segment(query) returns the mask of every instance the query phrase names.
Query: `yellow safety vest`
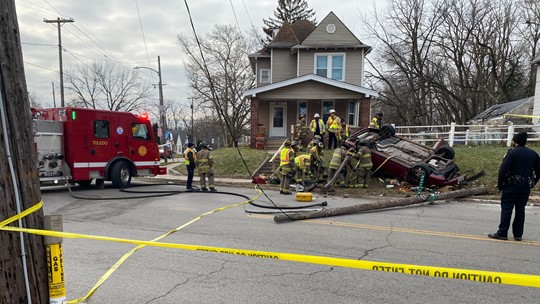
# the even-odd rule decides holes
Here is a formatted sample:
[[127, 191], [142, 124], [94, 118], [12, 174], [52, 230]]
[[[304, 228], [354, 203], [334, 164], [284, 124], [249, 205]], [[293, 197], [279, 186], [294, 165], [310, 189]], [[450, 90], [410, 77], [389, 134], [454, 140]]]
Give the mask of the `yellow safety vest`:
[[295, 164], [298, 168], [305, 169], [306, 165], [306, 164], [310, 164], [310, 155], [304, 154], [295, 157]]
[[196, 154], [194, 153], [193, 148], [187, 148], [184, 153], [185, 162], [184, 160], [185, 165], [189, 166], [190, 164], [189, 158], [188, 155], [191, 152], [195, 161], [197, 160]]
[[380, 128], [381, 126], [380, 127], [380, 122], [378, 118], [376, 117], [375, 116], [372, 120], [371, 125], [370, 123], [370, 127]]
[[339, 117], [335, 116], [335, 117], [330, 116], [327, 121], [328, 129], [329, 131], [334, 133], [339, 132], [340, 128], [340, 121]]
[[324, 134], [325, 130], [325, 125], [323, 121], [321, 119], [317, 120], [313, 119], [310, 123], [310, 128], [313, 134], [314, 132], [315, 134], [317, 124], [319, 124], [320, 134]]
[[293, 149], [285, 147], [283, 148], [282, 148], [280, 156], [280, 166], [289, 165], [290, 163], [290, 154], [289, 152]]

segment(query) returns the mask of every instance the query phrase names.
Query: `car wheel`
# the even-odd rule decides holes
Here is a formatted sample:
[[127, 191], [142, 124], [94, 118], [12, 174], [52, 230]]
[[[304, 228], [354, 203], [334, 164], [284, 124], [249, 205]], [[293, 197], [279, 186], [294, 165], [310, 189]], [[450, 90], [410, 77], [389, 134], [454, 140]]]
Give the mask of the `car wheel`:
[[441, 156], [447, 159], [454, 159], [455, 157], [455, 151], [449, 146], [440, 146], [435, 152], [436, 154]]
[[125, 188], [129, 187], [131, 180], [131, 176], [130, 171], [128, 165], [125, 161], [119, 161], [115, 163], [114, 163], [111, 169], [110, 180], [111, 178], [112, 183], [115, 188]]
[[387, 138], [395, 135], [395, 128], [391, 125], [383, 125], [381, 128], [380, 132], [380, 136], [383, 138]]
[[427, 164], [423, 163], [419, 163], [414, 165], [411, 171], [414, 177], [418, 179], [420, 179], [424, 174], [424, 178], [427, 178], [432, 172], [432, 171]]

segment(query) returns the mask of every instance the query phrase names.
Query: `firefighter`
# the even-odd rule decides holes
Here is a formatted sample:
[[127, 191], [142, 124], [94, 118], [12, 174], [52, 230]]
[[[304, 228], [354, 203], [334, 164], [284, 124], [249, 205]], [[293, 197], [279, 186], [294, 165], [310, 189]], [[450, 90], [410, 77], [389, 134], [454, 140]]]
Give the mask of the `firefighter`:
[[295, 126], [295, 136], [299, 142], [299, 150], [301, 150], [306, 149], [308, 142], [308, 127], [306, 124], [305, 116], [302, 113], [300, 116], [299, 114], [299, 119]]
[[350, 186], [352, 187], [357, 187], [368, 188], [368, 181], [370, 177], [371, 173], [372, 166], [371, 155], [371, 151], [366, 140], [358, 142], [359, 148], [357, 152], [352, 154], [351, 162], [352, 172], [353, 176], [352, 176], [351, 180], [357, 183]]
[[309, 128], [315, 137], [318, 136], [321, 138], [321, 143], [322, 141], [322, 137], [324, 136], [325, 132], [325, 126], [324, 122], [320, 119], [320, 117], [319, 113], [315, 113], [313, 119], [310, 123]]
[[324, 146], [322, 142], [318, 140], [314, 140], [312, 145], [313, 145], [309, 150], [311, 169], [311, 173], [316, 181], [319, 181], [323, 176], [324, 171], [323, 150]]
[[[332, 179], [341, 165], [350, 150], [354, 151], [354, 146], [348, 141], [343, 143], [340, 147], [335, 149], [332, 156], [329, 166], [329, 170], [328, 177]], [[344, 175], [345, 177], [345, 168], [344, 168], [336, 181], [341, 186], [345, 186]], [[333, 191], [333, 185], [330, 185], [329, 191]]]
[[298, 156], [294, 158], [294, 160], [296, 171], [296, 183], [301, 183], [299, 184], [305, 185], [305, 181], [309, 179], [311, 176], [311, 160], [310, 162], [311, 156], [308, 154], [302, 154]]
[[349, 127], [344, 118], [342, 118], [341, 121], [341, 125], [339, 135], [339, 143], [340, 145], [348, 139], [349, 135]]
[[213, 192], [218, 191], [214, 186], [214, 178], [213, 163], [214, 165], [213, 159], [206, 143], [202, 141], [199, 146], [201, 151], [197, 152], [196, 157], [196, 161], [199, 174], [200, 178], [200, 185], [202, 191], [208, 191], [208, 188], [206, 186], [206, 178], [208, 178], [208, 182], [209, 190]]
[[291, 145], [291, 140], [287, 139], [285, 142], [283, 147], [280, 152], [280, 172], [281, 176], [280, 189], [280, 194], [288, 195], [292, 194], [289, 187], [293, 175], [294, 161], [294, 151]]
[[382, 121], [383, 113], [381, 112], [377, 112], [375, 118], [374, 116], [371, 122], [369, 127], [373, 128], [377, 128], [380, 129], [382, 125]]
[[338, 145], [338, 139], [340, 132], [341, 125], [340, 118], [336, 115], [336, 111], [333, 109], [330, 110], [330, 115], [327, 120], [326, 124], [328, 136], [328, 149], [332, 149], [332, 147], [336, 148], [336, 150], [339, 146]]
[[194, 173], [194, 171], [196, 167], [196, 152], [194, 148], [194, 144], [190, 142], [190, 143], [187, 144], [187, 148], [184, 153], [185, 162], [184, 160], [184, 162], [186, 166], [188, 175], [187, 179], [186, 188], [187, 191], [193, 191], [192, 185]]

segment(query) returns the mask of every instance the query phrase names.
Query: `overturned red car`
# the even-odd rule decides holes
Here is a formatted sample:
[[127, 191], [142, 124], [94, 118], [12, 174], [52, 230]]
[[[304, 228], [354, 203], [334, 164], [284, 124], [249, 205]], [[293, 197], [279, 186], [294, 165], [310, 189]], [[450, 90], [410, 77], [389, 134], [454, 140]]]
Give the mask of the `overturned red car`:
[[424, 185], [441, 187], [459, 184], [466, 182], [466, 176], [459, 174], [459, 168], [453, 160], [455, 156], [454, 150], [450, 147], [446, 145], [436, 144], [434, 148], [429, 147], [395, 135], [395, 129], [390, 125], [383, 125], [381, 129], [373, 128], [369, 128], [358, 131], [352, 134], [349, 139], [358, 145], [365, 144], [370, 148], [374, 174], [381, 173], [417, 185], [423, 175], [424, 177]]

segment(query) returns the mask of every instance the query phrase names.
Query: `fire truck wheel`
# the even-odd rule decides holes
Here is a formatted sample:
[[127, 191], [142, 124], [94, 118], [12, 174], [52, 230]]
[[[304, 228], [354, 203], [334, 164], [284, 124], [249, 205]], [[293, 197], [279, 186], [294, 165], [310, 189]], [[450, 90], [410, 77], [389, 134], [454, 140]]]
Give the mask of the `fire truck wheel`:
[[123, 161], [118, 161], [113, 166], [112, 165], [110, 178], [114, 187], [117, 188], [125, 188], [129, 187], [131, 180], [131, 176], [129, 168], [127, 163]]

